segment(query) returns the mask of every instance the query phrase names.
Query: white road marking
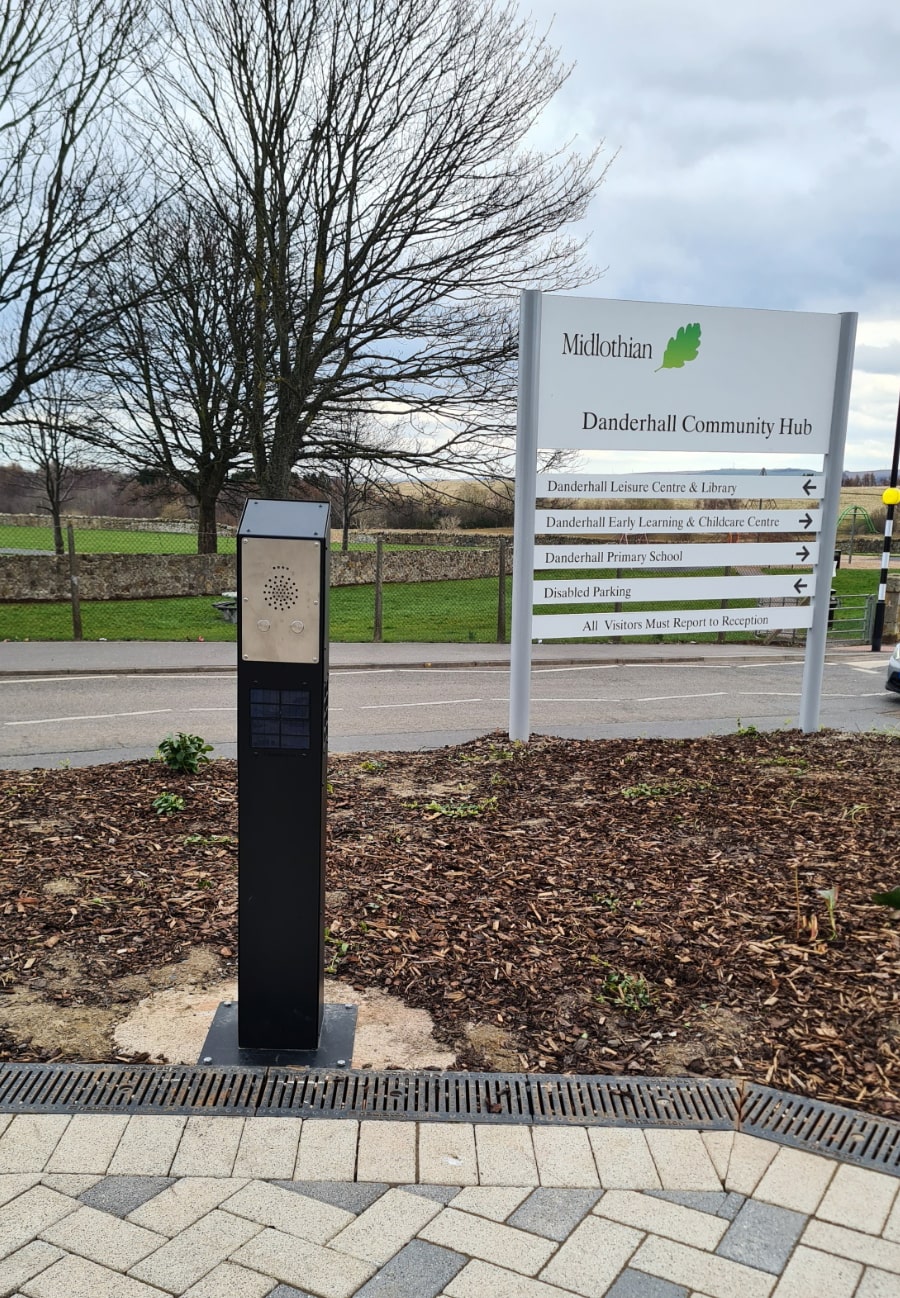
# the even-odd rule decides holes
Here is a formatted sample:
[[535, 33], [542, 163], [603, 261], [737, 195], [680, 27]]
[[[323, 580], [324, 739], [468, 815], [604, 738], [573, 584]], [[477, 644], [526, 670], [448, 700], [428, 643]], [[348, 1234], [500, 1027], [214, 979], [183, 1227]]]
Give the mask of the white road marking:
[[63, 717], [45, 718], [4, 722], [5, 726], [18, 726], [52, 724], [67, 722], [118, 718], [170, 713], [174, 710], [170, 708], [103, 714], [92, 714]]
[[394, 703], [375, 705], [360, 705], [359, 710], [389, 710], [399, 708], [408, 708], [442, 706], [479, 703], [484, 701], [479, 698], [468, 698], [405, 703]]

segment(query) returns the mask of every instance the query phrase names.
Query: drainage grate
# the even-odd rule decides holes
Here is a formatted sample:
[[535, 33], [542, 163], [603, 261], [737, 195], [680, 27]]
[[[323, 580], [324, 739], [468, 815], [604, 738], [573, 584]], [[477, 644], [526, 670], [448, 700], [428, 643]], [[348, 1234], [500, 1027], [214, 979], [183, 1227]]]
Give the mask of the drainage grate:
[[224, 1114], [372, 1118], [426, 1121], [524, 1122], [535, 1125], [560, 1124], [651, 1127], [740, 1131], [900, 1176], [900, 1124], [759, 1086], [722, 1080], [396, 1071], [384, 1072], [139, 1065], [0, 1064], [0, 1112]]
[[900, 1124], [866, 1114], [751, 1084], [746, 1089], [742, 1106], [740, 1130], [747, 1134], [760, 1136], [878, 1170], [900, 1174]]

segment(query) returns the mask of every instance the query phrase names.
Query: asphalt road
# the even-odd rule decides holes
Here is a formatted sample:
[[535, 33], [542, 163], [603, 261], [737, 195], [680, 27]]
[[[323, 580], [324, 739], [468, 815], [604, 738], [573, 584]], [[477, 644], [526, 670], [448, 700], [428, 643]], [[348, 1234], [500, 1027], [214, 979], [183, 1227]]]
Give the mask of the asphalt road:
[[[0, 766], [11, 768], [90, 764], [152, 755], [165, 733], [181, 730], [201, 734], [221, 757], [235, 754], [235, 675], [226, 673], [156, 673], [0, 678]], [[745, 663], [621, 663], [535, 667], [532, 680], [532, 730], [578, 738], [629, 737], [685, 737], [732, 731], [739, 723], [769, 729], [797, 725], [803, 661], [797, 661]], [[458, 742], [507, 727], [508, 672], [503, 666], [332, 669], [329, 744], [333, 751], [428, 748]], [[900, 697], [884, 691], [884, 661], [861, 651], [826, 664], [820, 724], [842, 730], [900, 729]]]

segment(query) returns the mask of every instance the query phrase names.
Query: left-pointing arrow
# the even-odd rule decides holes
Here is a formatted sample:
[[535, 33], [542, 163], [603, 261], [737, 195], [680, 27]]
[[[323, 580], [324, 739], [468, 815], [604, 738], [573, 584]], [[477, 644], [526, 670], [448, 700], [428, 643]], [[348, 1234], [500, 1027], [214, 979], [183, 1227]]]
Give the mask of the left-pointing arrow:
[[797, 591], [798, 595], [807, 588], [807, 584], [804, 580], [798, 579], [794, 584], [794, 589]]
[[803, 485], [803, 489], [804, 493], [808, 496], [815, 492], [815, 483], [811, 480], [807, 480]]

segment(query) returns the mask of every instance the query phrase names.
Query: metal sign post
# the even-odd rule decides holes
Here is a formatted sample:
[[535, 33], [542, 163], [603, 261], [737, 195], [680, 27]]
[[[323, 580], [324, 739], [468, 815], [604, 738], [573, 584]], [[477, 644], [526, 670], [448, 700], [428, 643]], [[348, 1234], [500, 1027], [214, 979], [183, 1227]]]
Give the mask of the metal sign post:
[[355, 1025], [355, 1006], [323, 1006], [324, 950], [324, 883], [327, 761], [329, 505], [316, 503], [254, 500], [246, 504], [238, 531], [238, 629], [239, 957], [239, 1004], [221, 1004], [203, 1049], [200, 1063], [255, 1064], [349, 1065]]

